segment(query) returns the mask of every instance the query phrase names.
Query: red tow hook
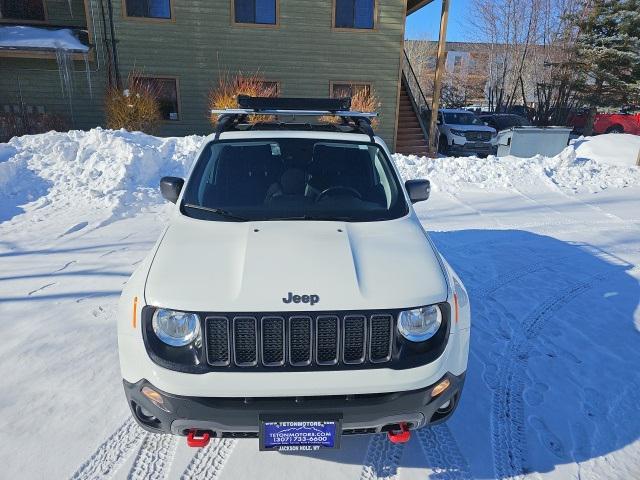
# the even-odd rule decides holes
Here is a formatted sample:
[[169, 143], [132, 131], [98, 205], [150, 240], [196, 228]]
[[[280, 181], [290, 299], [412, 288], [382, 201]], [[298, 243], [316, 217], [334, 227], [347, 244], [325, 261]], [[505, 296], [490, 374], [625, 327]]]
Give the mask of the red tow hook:
[[410, 440], [411, 434], [410, 430], [405, 422], [400, 422], [400, 432], [388, 431], [387, 433], [389, 441], [395, 444], [399, 444], [408, 442]]
[[190, 430], [187, 437], [187, 443], [189, 447], [198, 448], [205, 447], [209, 444], [210, 438], [210, 434], [206, 432], [203, 432], [202, 435], [198, 435], [198, 430]]

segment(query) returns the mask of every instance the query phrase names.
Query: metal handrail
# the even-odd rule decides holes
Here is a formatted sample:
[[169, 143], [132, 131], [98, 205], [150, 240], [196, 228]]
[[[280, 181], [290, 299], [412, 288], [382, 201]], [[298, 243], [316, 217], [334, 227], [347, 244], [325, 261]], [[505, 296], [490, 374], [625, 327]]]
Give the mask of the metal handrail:
[[412, 66], [406, 50], [403, 50], [404, 56], [403, 69], [411, 95], [420, 109], [425, 108], [428, 112], [430, 108], [417, 76]]
[[406, 52], [404, 49], [404, 59], [401, 79], [407, 90], [408, 95], [425, 139], [429, 139], [429, 128], [422, 114], [424, 110], [430, 114], [431, 110], [417, 77]]

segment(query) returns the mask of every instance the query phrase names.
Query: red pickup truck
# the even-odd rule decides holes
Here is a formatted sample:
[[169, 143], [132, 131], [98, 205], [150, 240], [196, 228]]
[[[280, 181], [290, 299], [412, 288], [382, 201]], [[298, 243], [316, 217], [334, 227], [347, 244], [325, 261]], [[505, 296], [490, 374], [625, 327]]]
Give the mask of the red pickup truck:
[[[629, 114], [625, 113], [597, 113], [594, 121], [593, 134], [614, 133], [626, 133], [640, 135], [640, 113]], [[570, 117], [568, 122], [577, 132], [582, 133], [586, 122], [587, 114], [581, 114]]]

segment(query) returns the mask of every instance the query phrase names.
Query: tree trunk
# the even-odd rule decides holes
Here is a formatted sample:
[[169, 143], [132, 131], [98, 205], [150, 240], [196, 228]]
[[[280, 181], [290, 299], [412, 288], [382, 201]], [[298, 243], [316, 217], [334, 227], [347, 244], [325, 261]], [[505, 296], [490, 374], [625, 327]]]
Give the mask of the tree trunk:
[[597, 109], [595, 106], [591, 106], [588, 112], [583, 132], [583, 136], [593, 136], [593, 130]]

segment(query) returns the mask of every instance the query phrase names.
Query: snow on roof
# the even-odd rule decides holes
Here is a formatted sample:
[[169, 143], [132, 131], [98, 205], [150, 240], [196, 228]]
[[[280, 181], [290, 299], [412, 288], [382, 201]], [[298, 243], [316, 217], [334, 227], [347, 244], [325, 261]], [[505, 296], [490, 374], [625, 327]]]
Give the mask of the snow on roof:
[[78, 40], [70, 29], [52, 29], [23, 26], [0, 26], [0, 48], [20, 48], [64, 50], [87, 52], [90, 48]]

